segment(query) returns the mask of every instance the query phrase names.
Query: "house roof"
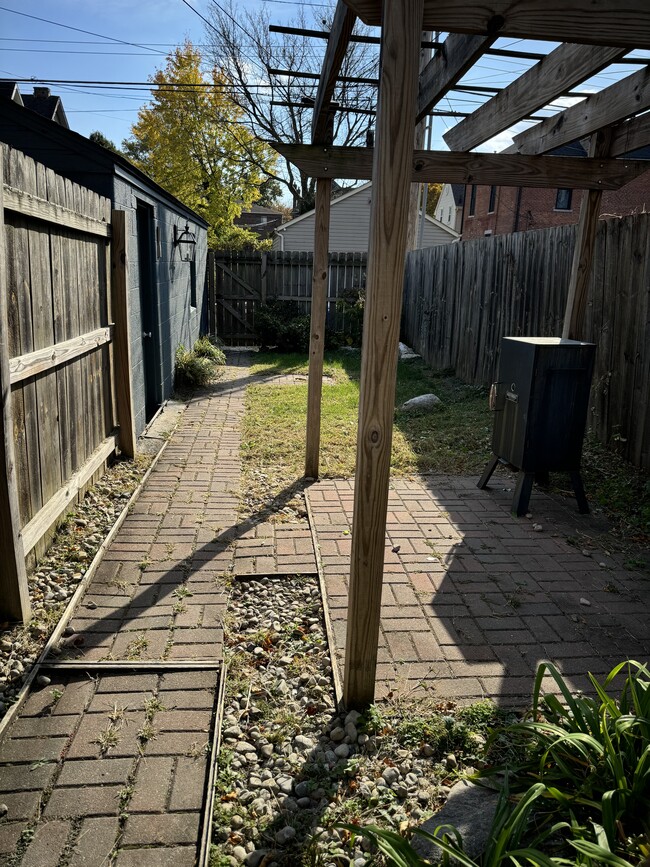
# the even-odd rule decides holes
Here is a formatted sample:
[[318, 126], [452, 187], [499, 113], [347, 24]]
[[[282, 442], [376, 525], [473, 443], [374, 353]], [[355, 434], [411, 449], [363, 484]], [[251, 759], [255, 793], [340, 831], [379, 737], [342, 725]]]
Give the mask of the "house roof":
[[464, 201], [465, 195], [465, 185], [461, 184], [454, 183], [449, 185], [451, 188], [455, 206], [462, 206]]
[[247, 209], [247, 210], [241, 213], [263, 214], [270, 215], [282, 216], [282, 212], [275, 208], [254, 204]]
[[[330, 208], [332, 210], [343, 201], [370, 189], [372, 186], [372, 182], [368, 182], [358, 187], [354, 188], [331, 200]], [[288, 221], [281, 226], [275, 229], [274, 234], [282, 233], [287, 229], [292, 227], [303, 220], [315, 214], [315, 209], [310, 210]], [[429, 222], [444, 230], [457, 239], [460, 235], [448, 226], [436, 219], [425, 214], [425, 219]]]
[[[207, 228], [208, 224], [203, 218], [169, 192], [123, 156], [112, 151], [74, 131], [50, 120], [33, 111], [26, 111], [24, 107], [7, 98], [0, 98], [0, 119], [6, 123], [13, 122], [22, 129], [26, 129], [44, 142], [42, 162], [49, 164], [45, 156], [50, 147], [44, 143], [55, 142], [68, 151], [73, 158], [76, 154], [93, 164], [92, 172], [109, 171], [113, 174], [130, 175], [146, 187], [174, 205], [177, 210], [184, 213], [197, 223]], [[10, 135], [5, 135], [0, 122], [0, 140], [5, 141]], [[35, 147], [31, 151], [35, 159], [39, 159], [38, 152], [39, 148]], [[58, 170], [60, 174], [65, 174], [63, 170]]]
[[21, 94], [22, 100], [22, 104], [27, 108], [41, 115], [49, 120], [53, 121], [68, 129], [69, 125], [60, 97], [51, 94], [50, 88], [45, 87], [34, 87], [34, 94]]

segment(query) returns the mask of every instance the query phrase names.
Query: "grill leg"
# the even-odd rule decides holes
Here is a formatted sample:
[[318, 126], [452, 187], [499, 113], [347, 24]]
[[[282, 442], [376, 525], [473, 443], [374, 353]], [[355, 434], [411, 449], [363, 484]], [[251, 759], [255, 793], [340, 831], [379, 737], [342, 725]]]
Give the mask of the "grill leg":
[[515, 491], [513, 498], [511, 511], [514, 516], [519, 517], [527, 513], [534, 479], [534, 474], [521, 471], [518, 473]]
[[494, 454], [486, 466], [486, 467], [477, 485], [478, 489], [485, 489], [491, 477], [499, 462], [499, 457]]
[[579, 471], [575, 471], [570, 473], [571, 482], [575, 493], [579, 512], [583, 514], [588, 514], [590, 510], [586, 497], [583, 484]]

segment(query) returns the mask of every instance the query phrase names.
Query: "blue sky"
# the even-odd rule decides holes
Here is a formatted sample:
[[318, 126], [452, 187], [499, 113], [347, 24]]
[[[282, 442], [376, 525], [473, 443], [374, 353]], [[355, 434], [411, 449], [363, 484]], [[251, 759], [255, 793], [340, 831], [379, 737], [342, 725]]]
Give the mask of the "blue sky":
[[[59, 0], [55, 3], [43, 0], [0, 0], [0, 78], [75, 79], [99, 81], [145, 81], [164, 64], [167, 52], [188, 37], [197, 45], [205, 42], [204, 22], [181, 0]], [[90, 85], [84, 87], [51, 83], [51, 90], [62, 97], [71, 127], [85, 136], [97, 128], [118, 144], [128, 135], [138, 109], [149, 98], [146, 91], [109, 90]], [[531, 65], [531, 61], [484, 56], [465, 78], [464, 83], [503, 86]], [[286, 0], [238, 0], [237, 9], [255, 11], [264, 6], [274, 23], [287, 23], [304, 5], [308, 20], [325, 6], [313, 0], [302, 5]], [[636, 68], [619, 66], [584, 83], [580, 89], [587, 92], [606, 86], [624, 74], [629, 74]], [[469, 94], [457, 94], [444, 99], [440, 108], [471, 111], [486, 97]], [[553, 45], [502, 39], [496, 44], [500, 47], [523, 48], [536, 51], [549, 51]], [[432, 148], [445, 148], [441, 135], [453, 121], [446, 118], [434, 118]], [[507, 131], [481, 147], [486, 150], [501, 150], [512, 141]], [[188, 0], [202, 15], [208, 12], [209, 0]], [[73, 27], [99, 34], [95, 36], [74, 31], [66, 28]], [[32, 83], [20, 84], [22, 92], [31, 92]], [[40, 21], [25, 16], [37, 16], [65, 26]], [[314, 41], [314, 50], [323, 49], [324, 42]], [[525, 122], [515, 130], [527, 128]], [[116, 40], [138, 45], [125, 45]]]
[[[146, 81], [165, 61], [165, 54], [187, 36], [195, 43], [204, 43], [204, 22], [180, 0], [59, 0], [55, 3], [42, 0], [0, 0], [0, 77], [91, 80], [96, 81]], [[85, 136], [97, 128], [119, 144], [129, 133], [131, 123], [136, 119], [138, 107], [148, 98], [146, 92], [107, 91], [97, 88], [51, 84], [52, 92], [61, 96], [71, 127]], [[270, 15], [275, 23], [284, 23], [296, 13], [297, 4], [283, 2], [271, 4]], [[23, 13], [147, 47], [140, 48], [89, 35], [26, 17]], [[238, 7], [254, 11], [263, 4], [257, 0], [239, 0]], [[207, 0], [189, 0], [200, 13], [207, 14]], [[32, 83], [20, 83], [21, 91], [31, 93]]]

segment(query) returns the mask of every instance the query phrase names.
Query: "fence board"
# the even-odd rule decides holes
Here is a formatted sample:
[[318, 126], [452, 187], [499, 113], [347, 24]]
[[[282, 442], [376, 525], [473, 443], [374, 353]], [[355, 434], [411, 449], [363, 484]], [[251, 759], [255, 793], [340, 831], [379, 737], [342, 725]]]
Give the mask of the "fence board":
[[91, 458], [96, 463], [98, 446], [108, 455], [107, 439], [114, 425], [107, 262], [110, 233], [110, 202], [58, 175], [14, 149], [3, 146], [1, 152], [5, 182], [11, 204], [0, 227], [6, 246], [7, 311], [6, 322], [9, 359], [20, 528], [30, 527], [30, 547], [41, 553], [44, 543], [41, 537], [58, 518], [58, 506], [70, 480], [82, 478]]
[[[410, 253], [407, 257], [402, 336], [435, 369], [453, 368], [460, 377], [474, 384], [489, 384], [496, 374], [500, 341], [502, 336], [558, 336], [561, 331], [575, 237], [574, 225], [469, 241]], [[636, 465], [650, 470], [650, 267], [650, 215], [642, 214], [621, 219], [601, 220], [598, 229], [585, 325], [585, 337], [599, 345], [592, 391], [590, 428], [603, 443], [615, 440], [621, 453]]]
[[[216, 333], [225, 343], [251, 345], [256, 344], [255, 321], [257, 311], [263, 303], [276, 300], [293, 302], [302, 315], [309, 316], [311, 309], [311, 288], [313, 261], [313, 253], [292, 251], [272, 251], [265, 253], [229, 251], [217, 251], [209, 260], [212, 271], [208, 276], [208, 285], [214, 285], [209, 321], [216, 323]], [[329, 278], [326, 321], [328, 328], [347, 334], [352, 326], [346, 319], [344, 311], [338, 308], [337, 301], [348, 292], [365, 288], [365, 280], [367, 257], [365, 253], [343, 253], [331, 252], [329, 256]]]

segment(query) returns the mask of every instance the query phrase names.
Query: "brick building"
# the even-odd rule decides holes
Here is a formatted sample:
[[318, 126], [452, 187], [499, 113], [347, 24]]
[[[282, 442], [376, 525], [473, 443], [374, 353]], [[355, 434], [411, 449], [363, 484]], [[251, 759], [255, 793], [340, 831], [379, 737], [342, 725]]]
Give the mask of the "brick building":
[[[583, 190], [523, 188], [473, 185], [467, 185], [465, 192], [465, 203], [462, 220], [462, 239], [466, 240], [492, 235], [552, 227], [560, 225], [577, 223], [583, 194]], [[604, 190], [601, 207], [601, 216], [625, 216], [650, 210], [650, 170], [618, 190]], [[564, 156], [586, 156], [585, 151], [578, 142], [558, 149], [552, 153]], [[650, 159], [650, 148], [646, 148], [629, 155], [635, 158]]]

